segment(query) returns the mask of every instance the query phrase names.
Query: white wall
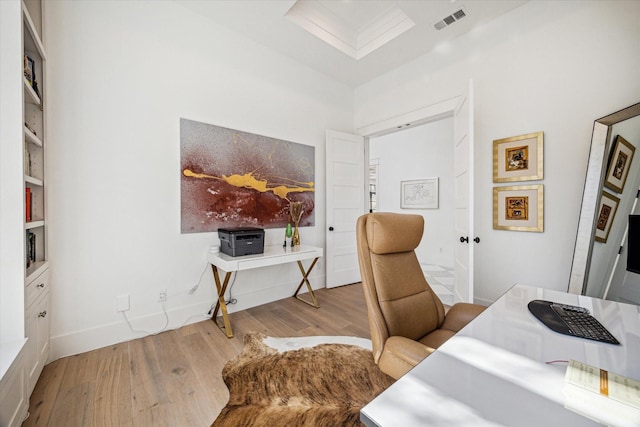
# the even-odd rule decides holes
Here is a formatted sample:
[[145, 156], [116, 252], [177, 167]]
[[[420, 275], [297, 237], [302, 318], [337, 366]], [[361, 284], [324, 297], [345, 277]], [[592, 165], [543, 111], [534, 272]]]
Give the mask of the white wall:
[[[405, 129], [397, 132], [369, 139], [370, 158], [379, 158], [377, 197], [379, 211], [419, 214], [425, 218], [425, 228], [421, 243], [415, 251], [421, 263], [453, 267], [454, 206], [453, 139], [453, 119], [452, 117]], [[401, 181], [428, 178], [439, 177], [439, 209], [401, 209]]]
[[[475, 272], [475, 297], [482, 302], [492, 302], [516, 282], [563, 291], [567, 289], [586, 169], [592, 126], [595, 119], [640, 101], [640, 82], [637, 71], [640, 66], [640, 50], [637, 45], [640, 35], [640, 2], [612, 2], [534, 1], [463, 37], [456, 39], [453, 43], [357, 88], [355, 103], [355, 128], [362, 129], [456, 96], [471, 77], [475, 82], [475, 229], [482, 242], [476, 247]], [[543, 234], [492, 230], [492, 140], [543, 130], [545, 137], [544, 167], [545, 171], [545, 230]]]
[[[160, 290], [168, 290], [169, 328], [203, 318], [213, 301], [213, 278], [206, 262], [207, 247], [218, 242], [217, 233], [180, 235], [179, 121], [181, 117], [315, 146], [317, 183], [324, 183], [324, 144], [326, 128], [352, 132], [353, 104], [352, 90], [203, 18], [174, 2], [57, 1], [48, 3], [47, 27], [49, 136], [47, 169], [52, 301], [52, 358], [56, 358], [140, 336], [130, 331], [115, 307], [116, 296], [129, 293], [131, 300], [130, 318], [134, 328], [153, 332], [165, 326], [162, 308], [157, 301]], [[296, 264], [240, 273], [232, 292], [238, 302], [230, 311], [290, 296], [300, 279]], [[303, 243], [324, 246], [325, 200], [324, 185], [316, 186], [316, 226], [300, 230]], [[311, 280], [315, 288], [324, 286], [324, 264], [320, 262]], [[267, 230], [266, 243], [280, 243], [284, 230]], [[186, 292], [197, 284], [201, 285], [193, 295]]]

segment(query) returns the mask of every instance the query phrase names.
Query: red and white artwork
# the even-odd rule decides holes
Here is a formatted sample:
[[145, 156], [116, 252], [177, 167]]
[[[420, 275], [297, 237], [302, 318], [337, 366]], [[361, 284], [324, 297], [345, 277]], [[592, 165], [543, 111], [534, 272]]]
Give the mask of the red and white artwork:
[[240, 227], [283, 228], [291, 221], [289, 214], [289, 203], [293, 201], [302, 202], [303, 210], [300, 226], [310, 226], [315, 224], [315, 147], [291, 142], [185, 119], [180, 119], [181, 170], [181, 233], [208, 232], [215, 231], [219, 228]]

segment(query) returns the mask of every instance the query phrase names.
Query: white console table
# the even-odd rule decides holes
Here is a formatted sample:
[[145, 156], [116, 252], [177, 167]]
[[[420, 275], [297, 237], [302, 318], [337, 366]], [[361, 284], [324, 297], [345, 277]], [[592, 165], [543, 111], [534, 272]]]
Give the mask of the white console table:
[[[309, 275], [319, 258], [323, 256], [323, 248], [303, 245], [286, 248], [278, 245], [265, 246], [262, 254], [233, 257], [210, 249], [208, 260], [212, 267], [218, 295], [218, 300], [214, 309], [212, 318], [220, 328], [224, 330], [228, 338], [232, 338], [233, 334], [224, 297], [229, 281], [232, 272], [288, 263], [297, 262], [302, 278], [293, 296], [303, 302], [313, 306], [319, 308], [316, 297], [309, 281]], [[304, 283], [307, 287], [311, 301], [301, 298], [298, 294]], [[217, 322], [218, 309], [222, 311], [223, 323], [222, 325]], [[307, 270], [303, 267], [302, 260], [313, 260]], [[219, 269], [224, 270], [226, 274], [223, 281], [220, 280]]]
[[[566, 363], [553, 361], [575, 360], [635, 379], [640, 379], [640, 306], [631, 305], [520, 285], [516, 285], [458, 333], [367, 405], [361, 411], [361, 420], [367, 427], [478, 426], [512, 426], [527, 427], [550, 426], [595, 426], [600, 424], [566, 408], [567, 399], [564, 393]], [[585, 307], [620, 341], [622, 345], [613, 345], [559, 334], [546, 327], [528, 311], [527, 304], [535, 298]], [[635, 422], [619, 424], [615, 413], [608, 413], [593, 405], [591, 415], [609, 425], [639, 425]]]

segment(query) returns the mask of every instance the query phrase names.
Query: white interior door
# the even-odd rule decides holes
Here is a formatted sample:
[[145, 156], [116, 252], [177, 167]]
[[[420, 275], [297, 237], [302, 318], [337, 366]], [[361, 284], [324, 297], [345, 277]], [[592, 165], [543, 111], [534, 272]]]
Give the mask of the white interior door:
[[454, 111], [454, 140], [455, 144], [454, 163], [455, 191], [455, 227], [457, 240], [454, 253], [455, 258], [454, 263], [455, 279], [454, 302], [473, 302], [473, 270], [475, 237], [473, 223], [473, 146], [474, 142], [473, 125], [473, 86], [471, 80], [468, 87], [464, 90]]
[[366, 205], [365, 194], [365, 146], [363, 137], [335, 131], [327, 130], [326, 137], [326, 253], [326, 286], [329, 288], [361, 281], [357, 256], [355, 231], [357, 218], [365, 212]]

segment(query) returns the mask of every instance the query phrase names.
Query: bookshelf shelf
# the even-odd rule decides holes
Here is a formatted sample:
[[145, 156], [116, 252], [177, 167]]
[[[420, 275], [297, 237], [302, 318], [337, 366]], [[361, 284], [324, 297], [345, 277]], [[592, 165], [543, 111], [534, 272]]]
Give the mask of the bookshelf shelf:
[[43, 143], [41, 139], [36, 136], [30, 129], [25, 126], [24, 128], [25, 140], [28, 142], [40, 147], [43, 147]]
[[23, 81], [24, 91], [26, 96], [25, 99], [27, 103], [33, 104], [37, 106], [41, 106], [42, 103], [40, 98], [33, 89], [26, 77], [23, 77]]
[[25, 183], [27, 183], [33, 186], [43, 187], [45, 185], [44, 184], [43, 180], [27, 175], [25, 175]]
[[35, 220], [37, 221], [33, 221], [27, 222], [25, 224], [25, 230], [30, 230], [38, 228], [46, 226], [45, 225], [45, 221], [43, 220], [39, 220], [41, 221]]

